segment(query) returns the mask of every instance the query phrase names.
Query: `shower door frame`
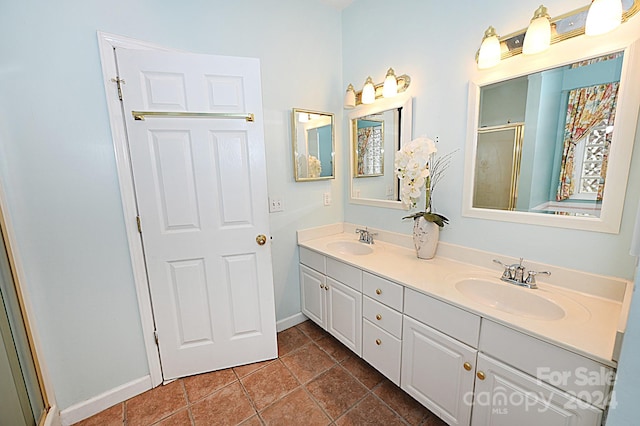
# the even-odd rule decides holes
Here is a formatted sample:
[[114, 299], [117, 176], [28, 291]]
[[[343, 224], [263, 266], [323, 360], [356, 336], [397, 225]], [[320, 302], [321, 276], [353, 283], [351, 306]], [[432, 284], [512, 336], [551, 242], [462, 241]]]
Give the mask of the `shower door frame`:
[[21, 285], [23, 281], [24, 273], [20, 262], [13, 247], [16, 247], [15, 239], [6, 207], [6, 197], [1, 181], [0, 184], [0, 242], [4, 244], [7, 255], [10, 271], [27, 337], [29, 348], [33, 361], [39, 386], [44, 404], [44, 414], [40, 419], [36, 419], [39, 425], [46, 425], [56, 423], [54, 417], [57, 413], [56, 405], [51, 383], [46, 372], [46, 368], [39, 354], [42, 353], [40, 341], [36, 333], [32, 327], [33, 321], [33, 317], [31, 305], [27, 295]]

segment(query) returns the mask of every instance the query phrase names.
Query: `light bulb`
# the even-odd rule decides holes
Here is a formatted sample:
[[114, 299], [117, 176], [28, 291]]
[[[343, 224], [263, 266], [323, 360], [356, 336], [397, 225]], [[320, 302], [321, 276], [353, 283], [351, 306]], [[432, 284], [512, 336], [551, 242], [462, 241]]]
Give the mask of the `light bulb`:
[[354, 88], [352, 84], [349, 84], [345, 94], [344, 99], [343, 105], [345, 109], [350, 109], [355, 108], [356, 104], [356, 96]]
[[490, 26], [485, 32], [478, 56], [478, 69], [484, 69], [492, 67], [498, 64], [501, 58], [501, 52], [500, 43], [494, 27]]
[[361, 98], [362, 104], [372, 104], [375, 100], [375, 89], [372, 78], [369, 76], [366, 81], [362, 91], [362, 96]]
[[535, 12], [525, 35], [522, 52], [526, 55], [536, 54], [544, 51], [549, 48], [551, 39], [551, 32], [550, 17], [547, 12], [547, 8], [541, 5]]
[[592, 36], [603, 34], [613, 30], [620, 25], [622, 18], [622, 2], [619, 0], [594, 0], [590, 6], [585, 25], [585, 35]]
[[383, 97], [388, 98], [396, 96], [398, 92], [397, 87], [398, 84], [396, 76], [393, 69], [389, 68], [384, 81], [383, 88]]

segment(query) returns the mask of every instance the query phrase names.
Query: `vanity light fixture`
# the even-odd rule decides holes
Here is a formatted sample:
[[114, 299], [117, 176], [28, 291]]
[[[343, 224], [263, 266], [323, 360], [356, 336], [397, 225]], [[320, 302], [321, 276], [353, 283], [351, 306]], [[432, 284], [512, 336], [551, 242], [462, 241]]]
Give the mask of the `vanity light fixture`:
[[384, 82], [375, 84], [370, 75], [366, 80], [362, 91], [356, 92], [352, 84], [349, 84], [345, 93], [343, 104], [345, 109], [351, 109], [361, 104], [370, 104], [374, 103], [376, 99], [383, 98], [390, 98], [395, 96], [399, 93], [406, 91], [410, 84], [411, 79], [406, 73], [397, 77], [393, 68], [389, 68], [385, 77]]
[[549, 17], [546, 8], [542, 5], [536, 10], [528, 28], [517, 31], [502, 37], [496, 36], [494, 27], [489, 27], [485, 32], [480, 49], [475, 55], [479, 70], [496, 66], [500, 61], [523, 53], [528, 55], [544, 51], [552, 44], [564, 41], [585, 34], [589, 36], [603, 34], [612, 30], [640, 12], [640, 0], [591, 0], [591, 4], [553, 18]]
[[356, 104], [356, 94], [354, 88], [352, 84], [349, 84], [345, 94], [343, 105], [345, 109], [351, 109], [355, 108]]
[[478, 68], [483, 69], [492, 67], [498, 64], [501, 59], [501, 49], [499, 39], [494, 27], [489, 26], [484, 34], [482, 43], [477, 57], [478, 63]]
[[375, 89], [373, 81], [370, 75], [365, 82], [362, 92], [361, 99], [363, 104], [372, 104], [375, 100]]
[[537, 10], [536, 10], [525, 35], [522, 51], [523, 54], [528, 55], [539, 53], [549, 49], [551, 38], [551, 28], [550, 17], [545, 6], [541, 5]]
[[622, 21], [622, 4], [621, 0], [594, 0], [590, 6], [586, 21], [585, 30], [585, 34], [589, 36], [593, 36], [607, 33], [618, 27]]
[[383, 98], [390, 98], [396, 96], [398, 92], [398, 82], [393, 68], [389, 68], [386, 75], [383, 85]]

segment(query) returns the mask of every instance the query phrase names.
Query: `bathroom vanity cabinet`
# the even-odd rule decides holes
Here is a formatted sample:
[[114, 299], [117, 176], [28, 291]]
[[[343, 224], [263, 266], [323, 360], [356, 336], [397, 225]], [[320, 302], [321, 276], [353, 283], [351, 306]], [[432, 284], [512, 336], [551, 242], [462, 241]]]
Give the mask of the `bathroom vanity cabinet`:
[[300, 276], [303, 313], [319, 325], [450, 425], [551, 425], [596, 426], [601, 424], [613, 384], [605, 379], [614, 375], [612, 368], [484, 317], [373, 273], [372, 269], [364, 270], [308, 248], [300, 247]]
[[305, 315], [331, 334], [360, 357], [362, 352], [362, 271], [346, 264], [302, 248], [300, 255], [301, 259], [300, 274], [302, 311]]

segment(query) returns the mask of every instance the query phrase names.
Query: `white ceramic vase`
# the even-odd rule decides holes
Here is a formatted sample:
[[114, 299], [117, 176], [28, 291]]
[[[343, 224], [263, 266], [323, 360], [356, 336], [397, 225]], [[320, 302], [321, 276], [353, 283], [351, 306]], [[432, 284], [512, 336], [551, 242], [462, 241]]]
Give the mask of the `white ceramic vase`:
[[414, 220], [413, 239], [416, 251], [417, 257], [421, 259], [432, 259], [435, 255], [439, 238], [440, 227], [434, 222], [427, 221], [424, 217], [421, 216]]

